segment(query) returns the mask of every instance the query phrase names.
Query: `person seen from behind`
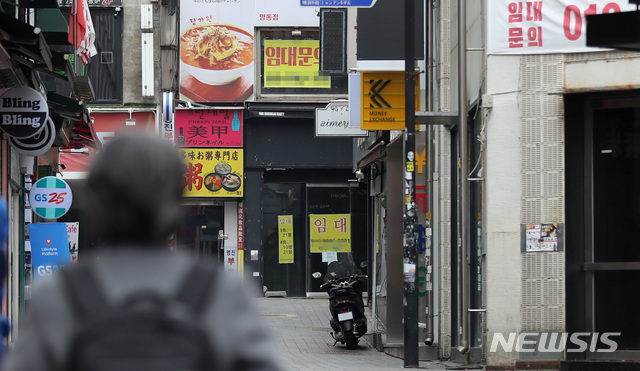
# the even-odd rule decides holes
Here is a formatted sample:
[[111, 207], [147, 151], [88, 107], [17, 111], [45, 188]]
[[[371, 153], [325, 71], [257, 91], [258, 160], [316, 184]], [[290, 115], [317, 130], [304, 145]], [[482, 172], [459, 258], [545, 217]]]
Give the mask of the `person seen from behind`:
[[36, 284], [24, 323], [18, 328], [18, 338], [3, 360], [1, 371], [67, 371], [116, 370], [120, 371], [227, 370], [282, 370], [275, 347], [239, 277], [223, 273], [222, 269], [212, 269], [213, 261], [199, 260], [193, 255], [168, 249], [167, 239], [175, 230], [180, 221], [179, 203], [182, 192], [183, 165], [176, 148], [167, 141], [145, 134], [118, 135], [101, 149], [94, 160], [86, 183], [84, 206], [87, 214], [84, 220], [96, 246], [91, 257], [81, 257], [79, 265], [65, 268]]

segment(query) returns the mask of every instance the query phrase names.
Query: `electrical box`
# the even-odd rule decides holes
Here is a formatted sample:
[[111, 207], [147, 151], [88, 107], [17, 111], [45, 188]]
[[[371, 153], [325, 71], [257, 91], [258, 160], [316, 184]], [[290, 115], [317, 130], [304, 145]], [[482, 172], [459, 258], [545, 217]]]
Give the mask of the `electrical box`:
[[141, 5], [141, 29], [144, 30], [153, 30], [153, 5], [149, 4], [144, 4], [146, 5]]

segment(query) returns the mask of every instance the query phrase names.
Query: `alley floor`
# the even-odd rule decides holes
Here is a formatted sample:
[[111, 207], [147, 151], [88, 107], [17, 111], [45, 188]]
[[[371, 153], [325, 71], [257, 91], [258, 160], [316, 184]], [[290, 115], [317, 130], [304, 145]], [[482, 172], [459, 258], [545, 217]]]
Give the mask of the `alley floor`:
[[[349, 350], [343, 345], [338, 344], [334, 346], [334, 341], [330, 335], [331, 329], [329, 324], [330, 316], [327, 299], [287, 298], [270, 298], [256, 298], [257, 305], [266, 325], [272, 333], [284, 364], [290, 370], [395, 370], [404, 369], [404, 363], [402, 359], [390, 356], [383, 352], [379, 352], [362, 338], [356, 350]], [[459, 369], [453, 363], [434, 361], [419, 361], [419, 368], [433, 370]]]

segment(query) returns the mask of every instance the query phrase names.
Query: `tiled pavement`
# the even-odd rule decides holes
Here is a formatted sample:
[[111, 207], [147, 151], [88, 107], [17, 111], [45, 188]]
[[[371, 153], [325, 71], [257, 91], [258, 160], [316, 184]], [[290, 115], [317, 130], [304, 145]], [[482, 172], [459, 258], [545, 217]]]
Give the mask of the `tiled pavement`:
[[[338, 344], [333, 347], [334, 341], [330, 335], [331, 329], [329, 323], [330, 316], [328, 304], [328, 299], [282, 298], [269, 297], [256, 299], [257, 305], [267, 327], [271, 330], [284, 364], [290, 370], [395, 370], [404, 369], [404, 360], [377, 351], [362, 338], [357, 349], [349, 351], [344, 345]], [[445, 370], [449, 367], [459, 369], [452, 363], [433, 361], [419, 361], [419, 369]]]

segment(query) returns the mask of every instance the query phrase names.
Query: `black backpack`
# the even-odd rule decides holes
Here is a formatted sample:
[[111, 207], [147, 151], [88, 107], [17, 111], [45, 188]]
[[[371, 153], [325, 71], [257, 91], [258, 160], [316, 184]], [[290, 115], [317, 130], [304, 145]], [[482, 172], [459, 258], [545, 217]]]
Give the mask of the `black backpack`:
[[140, 291], [128, 296], [122, 305], [116, 306], [110, 304], [102, 293], [89, 266], [80, 266], [69, 269], [59, 271], [67, 288], [67, 294], [80, 327], [74, 338], [65, 370], [78, 371], [202, 371], [215, 369], [215, 356], [208, 337], [199, 321], [204, 309], [210, 288], [216, 273], [215, 268], [199, 263], [194, 266], [173, 297], [163, 297], [152, 290]]

